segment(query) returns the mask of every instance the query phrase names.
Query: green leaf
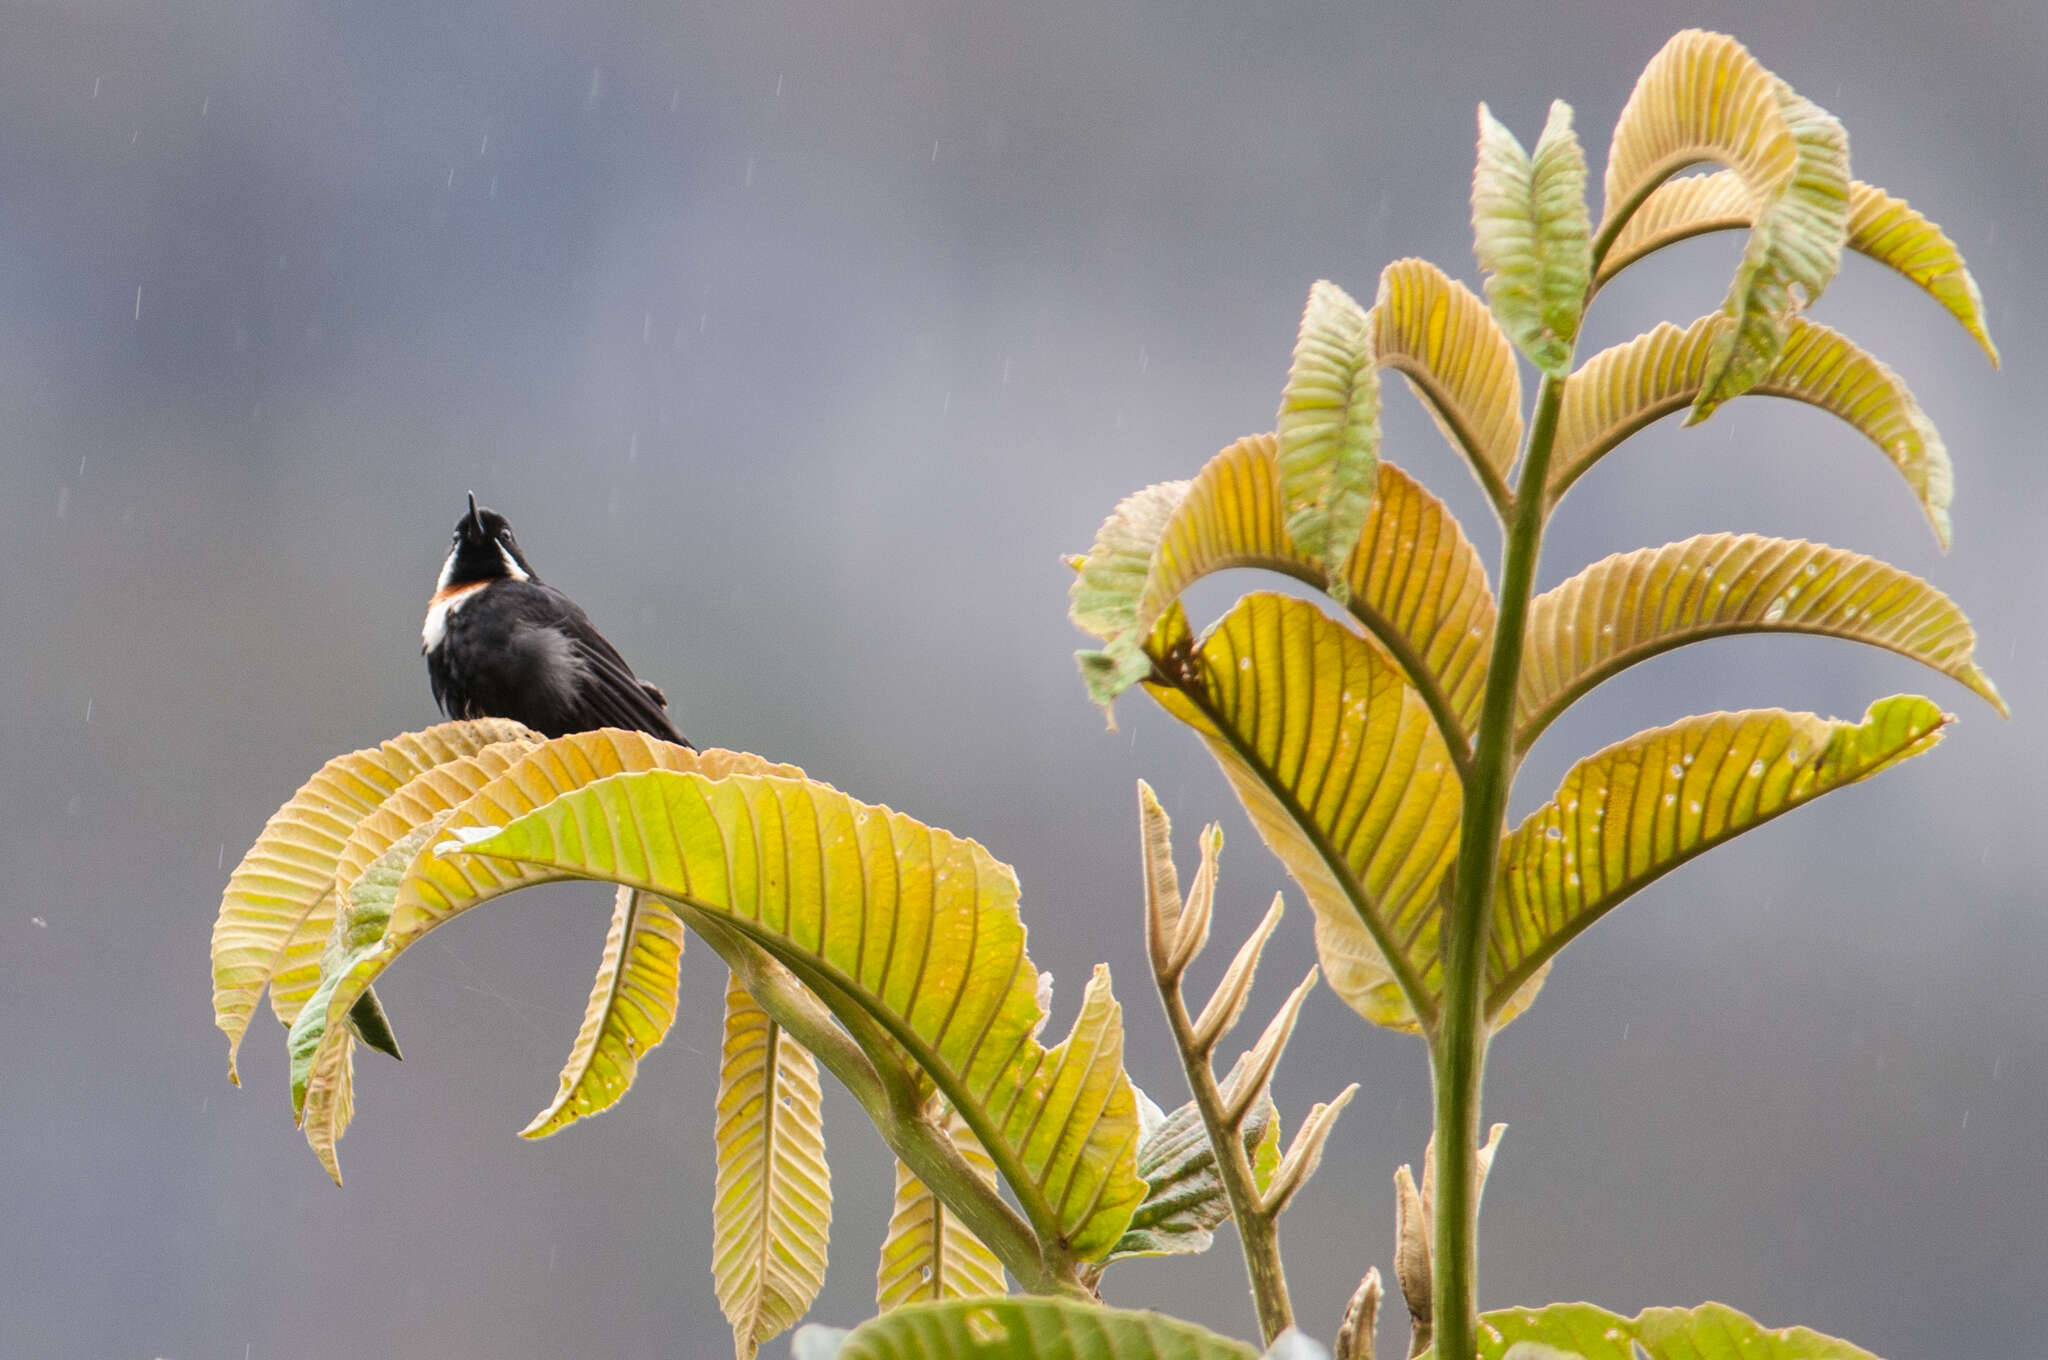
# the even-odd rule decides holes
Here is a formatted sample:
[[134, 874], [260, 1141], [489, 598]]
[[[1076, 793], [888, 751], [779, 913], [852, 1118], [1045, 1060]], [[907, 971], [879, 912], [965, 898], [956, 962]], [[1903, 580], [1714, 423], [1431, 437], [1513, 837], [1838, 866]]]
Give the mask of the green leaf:
[[[1950, 542], [1949, 506], [1953, 495], [1953, 470], [1941, 438], [1897, 374], [1842, 335], [1817, 323], [1796, 319], [1778, 359], [1751, 391], [1801, 401], [1836, 415], [1864, 433], [1895, 466], [1915, 494], [1944, 549]], [[1556, 500], [1593, 464], [1633, 432], [1693, 402], [1702, 389], [1711, 346], [1733, 323], [1719, 313], [1701, 319], [1685, 330], [1662, 322], [1650, 332], [1594, 356], [1569, 378], [1561, 406], [1548, 494]]]
[[1371, 317], [1376, 364], [1399, 371], [1408, 381], [1449, 443], [1466, 457], [1469, 465], [1498, 508], [1509, 500], [1508, 476], [1519, 454], [1523, 432], [1520, 376], [1510, 341], [1486, 305], [1466, 287], [1426, 260], [1409, 258], [1394, 261], [1382, 271]]
[[1720, 1303], [1707, 1303], [1691, 1309], [1651, 1308], [1632, 1318], [1585, 1303], [1560, 1303], [1537, 1309], [1511, 1308], [1482, 1313], [1478, 1339], [1479, 1360], [1533, 1360], [1553, 1354], [1552, 1347], [1587, 1360], [1679, 1360], [1878, 1360], [1873, 1354], [1849, 1343], [1802, 1327], [1771, 1329]]
[[678, 1005], [683, 926], [675, 914], [653, 897], [621, 887], [615, 895], [613, 918], [580, 1031], [561, 1074], [556, 1098], [521, 1131], [522, 1138], [547, 1138], [577, 1120], [605, 1111], [632, 1086], [640, 1059], [662, 1043], [674, 1021]]
[[[805, 779], [734, 774], [720, 779], [675, 769], [604, 777], [571, 791], [443, 858], [473, 864], [496, 858], [557, 873], [617, 881], [720, 916], [787, 966], [836, 1011], [880, 1027], [932, 1080], [984, 1143], [1039, 1236], [1086, 1260], [1099, 1259], [1115, 1246], [1145, 1188], [1132, 1171], [1137, 1135], [1135, 1103], [1122, 1063], [1122, 1016], [1098, 967], [1069, 1038], [1048, 1051], [1034, 1037], [1043, 1017], [1017, 914], [1015, 875], [978, 845]], [[414, 878], [425, 891], [431, 871], [423, 861]]]
[[1776, 195], [1759, 195], [1761, 206], [1724, 308], [1736, 325], [1715, 333], [1701, 389], [1685, 421], [1690, 425], [1706, 419], [1719, 405], [1756, 385], [1777, 361], [1799, 310], [1817, 300], [1837, 272], [1848, 233], [1849, 209], [1848, 139], [1837, 120], [1778, 81], [1780, 107], [1798, 148], [1794, 176]]
[[1994, 684], [1974, 663], [1975, 635], [1967, 619], [1949, 598], [1924, 581], [1876, 559], [1819, 544], [1754, 535], [1710, 534], [1605, 558], [1531, 602], [1518, 697], [1518, 746], [1525, 750], [1557, 715], [1596, 685], [1641, 661], [1688, 643], [1742, 633], [1775, 632], [1818, 634], [1882, 647], [1921, 662], [1971, 688], [2004, 715], [2006, 707]]
[[[1477, 719], [1496, 611], [1483, 564], [1445, 507], [1400, 468], [1381, 461], [1376, 494], [1345, 570], [1350, 615], [1382, 642], [1461, 747]], [[1218, 571], [1249, 566], [1274, 570], [1319, 588], [1325, 577], [1320, 567], [1291, 544], [1284, 529], [1276, 440], [1269, 434], [1242, 439], [1212, 458], [1187, 488], [1158, 536], [1152, 570], [1135, 619], [1147, 637], [1160, 617], [1195, 582]]]
[[805, 1349], [809, 1327], [798, 1334], [799, 1353], [809, 1360], [1005, 1360], [1257, 1360], [1258, 1349], [1164, 1315], [1047, 1298], [1014, 1298], [1001, 1300], [970, 1300], [908, 1306], [870, 1320], [843, 1337], [837, 1350]]
[[1572, 127], [1571, 107], [1561, 101], [1554, 101], [1533, 158], [1483, 104], [1479, 108], [1478, 154], [1472, 190], [1472, 215], [1476, 256], [1487, 277], [1485, 290], [1494, 314], [1517, 345], [1540, 370], [1561, 378], [1567, 373], [1591, 275], [1590, 225], [1585, 200], [1586, 164]]
[[[1198, 1107], [1191, 1101], [1172, 1112], [1140, 1144], [1135, 1169], [1148, 1185], [1147, 1195], [1133, 1215], [1129, 1228], [1109, 1257], [1113, 1260], [1133, 1256], [1201, 1253], [1213, 1242], [1213, 1230], [1232, 1216], [1227, 1195]], [[1259, 1190], [1264, 1191], [1280, 1161], [1280, 1120], [1269, 1093], [1262, 1091], [1240, 1129]], [[1231, 1079], [1225, 1078], [1224, 1089], [1231, 1089]]]
[[443, 724], [330, 760], [272, 816], [231, 877], [222, 898], [211, 942], [215, 1021], [230, 1041], [229, 1076], [239, 1085], [236, 1061], [239, 1045], [267, 985], [277, 1018], [288, 1027], [313, 989], [340, 892], [354, 877], [336, 884], [338, 859], [357, 827], [402, 786], [426, 770], [501, 742], [533, 736], [517, 723], [487, 720]]
[[[1957, 246], [1940, 228], [1906, 202], [1867, 182], [1850, 180], [1847, 248], [1896, 271], [1926, 291], [1959, 321], [1997, 367], [2000, 357], [1985, 322], [1982, 296]], [[1756, 219], [1755, 200], [1740, 176], [1731, 170], [1677, 178], [1659, 186], [1629, 220], [1601, 264], [1596, 283], [1602, 284], [1628, 265], [1676, 241], [1718, 230], [1749, 229]]]
[[1143, 489], [1122, 501], [1101, 527], [1087, 557], [1073, 560], [1077, 575], [1070, 588], [1070, 618], [1079, 627], [1106, 642], [1103, 649], [1075, 654], [1092, 700], [1106, 710], [1117, 696], [1144, 677], [1150, 667], [1141, 650], [1145, 630], [1136, 623], [1139, 601], [1147, 583], [1155, 547], [1168, 519], [1188, 491], [1188, 482], [1166, 482]]
[[[900, 1159], [896, 1164], [895, 1201], [881, 1252], [877, 1276], [877, 1309], [885, 1313], [910, 1303], [1005, 1295], [1007, 1290], [1003, 1268], [991, 1250], [935, 1196]], [[946, 1131], [968, 1164], [991, 1186], [998, 1180], [994, 1162], [956, 1111], [935, 1100]]]
[[1370, 325], [1364, 311], [1340, 287], [1320, 280], [1311, 289], [1277, 419], [1282, 500], [1287, 534], [1301, 552], [1324, 567], [1330, 593], [1341, 602], [1349, 589], [1340, 572], [1367, 517], [1375, 483], [1379, 437], [1379, 387]]
[[716, 1127], [717, 1176], [713, 1209], [712, 1270], [719, 1303], [733, 1329], [737, 1360], [751, 1360], [760, 1344], [787, 1329], [810, 1307], [824, 1281], [832, 1206], [831, 1178], [825, 1155], [816, 1060], [777, 1026], [734, 978], [728, 984]]
[[1950, 719], [1931, 700], [1899, 695], [1873, 704], [1860, 723], [1776, 710], [1700, 715], [1628, 738], [1572, 766], [1553, 799], [1503, 839], [1488, 959], [1488, 1006], [1499, 1007], [1565, 944], [1637, 890], [1698, 855], [1763, 822], [1933, 748]]
[[1448, 750], [1423, 701], [1377, 648], [1301, 600], [1256, 592], [1245, 597], [1195, 646], [1171, 636], [1178, 612], [1163, 621], [1152, 652], [1172, 682], [1147, 682], [1162, 706], [1197, 732], [1219, 762], [1264, 840], [1301, 884], [1316, 915], [1319, 951], [1329, 983], [1347, 1003], [1372, 1022], [1410, 1031], [1433, 1018], [1437, 990], [1438, 891], [1455, 853], [1462, 791]]

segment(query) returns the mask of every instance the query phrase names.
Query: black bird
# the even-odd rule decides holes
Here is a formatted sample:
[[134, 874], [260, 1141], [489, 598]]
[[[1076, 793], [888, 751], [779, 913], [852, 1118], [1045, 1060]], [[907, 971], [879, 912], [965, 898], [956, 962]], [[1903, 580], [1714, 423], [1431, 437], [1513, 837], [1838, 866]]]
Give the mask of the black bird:
[[663, 691], [639, 679], [576, 603], [538, 579], [503, 515], [478, 507], [471, 493], [468, 512], [457, 523], [421, 632], [434, 697], [451, 719], [494, 717], [514, 720], [550, 737], [607, 727], [635, 730], [684, 746], [691, 745], [668, 719]]

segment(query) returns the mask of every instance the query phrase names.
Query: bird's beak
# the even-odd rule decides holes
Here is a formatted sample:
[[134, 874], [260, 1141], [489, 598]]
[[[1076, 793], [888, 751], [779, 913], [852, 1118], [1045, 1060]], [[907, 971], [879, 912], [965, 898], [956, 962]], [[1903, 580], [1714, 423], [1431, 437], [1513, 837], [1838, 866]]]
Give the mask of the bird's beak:
[[472, 529], [476, 534], [481, 535], [483, 530], [475, 497], [473, 491], [468, 494], [469, 520]]

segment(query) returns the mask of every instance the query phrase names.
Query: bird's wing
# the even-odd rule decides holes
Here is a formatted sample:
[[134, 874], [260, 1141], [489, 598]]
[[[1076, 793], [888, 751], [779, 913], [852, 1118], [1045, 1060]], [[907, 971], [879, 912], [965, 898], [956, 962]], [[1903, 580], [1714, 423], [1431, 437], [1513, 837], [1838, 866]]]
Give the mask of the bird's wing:
[[579, 678], [557, 690], [566, 726], [570, 731], [609, 727], [636, 730], [686, 747], [691, 745], [667, 717], [659, 690], [638, 680], [615, 648], [597, 631], [581, 608], [553, 588], [532, 583], [536, 604], [544, 602], [547, 607], [528, 616], [527, 627], [538, 634], [530, 644], [555, 655], [542, 664], [566, 661]]

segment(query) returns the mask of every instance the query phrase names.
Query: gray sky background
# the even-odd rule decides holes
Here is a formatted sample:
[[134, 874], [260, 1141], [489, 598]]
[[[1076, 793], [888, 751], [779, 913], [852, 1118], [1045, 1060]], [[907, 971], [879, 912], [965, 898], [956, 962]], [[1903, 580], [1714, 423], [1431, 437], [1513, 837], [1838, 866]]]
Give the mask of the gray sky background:
[[[1643, 666], [1570, 714], [1531, 758], [1517, 814], [1580, 752], [1687, 711], [1771, 704], [1853, 716], [1879, 694], [1924, 689], [1963, 718], [1937, 754], [1759, 832], [1658, 884], [1566, 952], [1542, 1000], [1495, 1045], [1487, 1115], [1511, 1123], [1484, 1216], [1483, 1303], [1587, 1298], [1624, 1310], [1713, 1298], [1902, 1357], [2028, 1355], [2048, 1326], [2048, 932], [2038, 846], [2048, 700], [2040, 530], [2048, 499], [2041, 449], [2048, 14], [2037, 2], [1197, 7], [1139, 3], [785, 5], [449, 0], [8, 4], [0, 60], [0, 1170], [0, 1357], [699, 1356], [728, 1345], [707, 1274], [719, 969], [701, 946], [687, 957], [682, 1021], [618, 1110], [537, 1146], [513, 1134], [553, 1090], [603, 941], [607, 895], [596, 887], [517, 897], [433, 936], [382, 988], [409, 1053], [402, 1067], [366, 1058], [337, 1191], [291, 1127], [279, 1030], [259, 1017], [234, 1091], [208, 1010], [207, 937], [225, 874], [273, 808], [328, 756], [433, 720], [417, 624], [465, 489], [511, 515], [541, 572], [579, 598], [702, 742], [756, 750], [985, 843], [1020, 871], [1035, 960], [1059, 976], [1058, 1029], [1093, 961], [1113, 965], [1138, 1081], [1171, 1105], [1180, 1085], [1139, 957], [1133, 780], [1150, 778], [1182, 828], [1227, 827], [1220, 935], [1239, 937], [1277, 886], [1294, 906], [1253, 1005], [1266, 1011], [1312, 958], [1306, 914], [1195, 741], [1135, 695], [1108, 736], [1073, 675], [1063, 567], [1118, 498], [1270, 423], [1303, 295], [1323, 275], [1368, 298], [1382, 263], [1423, 253], [1473, 283], [1466, 200], [1477, 101], [1532, 138], [1552, 95], [1570, 99], [1596, 168], [1637, 69], [1678, 26], [1724, 27], [1851, 129], [1855, 171], [1926, 208], [1959, 241], [1986, 291], [2003, 374], [1916, 289], [1855, 259], [1819, 312], [1907, 375], [1958, 465], [1955, 551], [1943, 558], [1897, 477], [1847, 428], [1789, 403], [1739, 403], [1696, 431], [1657, 426], [1575, 490], [1545, 551], [1546, 583], [1607, 552], [1725, 527], [1799, 535], [1871, 551], [1931, 577], [1969, 608], [2014, 720], [1898, 659], [1826, 642], [1722, 642]], [[1352, 1079], [1363, 1087], [1285, 1235], [1302, 1320], [1326, 1337], [1364, 1267], [1391, 1264], [1393, 1168], [1420, 1157], [1430, 1102], [1421, 1046], [1362, 1026], [1326, 992], [1312, 1000], [1277, 1088], [1290, 1120]], [[838, 1202], [823, 1321], [867, 1315], [890, 1175], [885, 1149], [836, 1089], [827, 1106]], [[1716, 306], [1738, 243], [1692, 243], [1601, 296], [1589, 345]], [[1228, 1238], [1200, 1262], [1119, 1266], [1108, 1295], [1250, 1333], [1241, 1265]], [[1474, 488], [1407, 395], [1390, 391], [1387, 452], [1449, 498], [1490, 560], [1497, 544]]]

